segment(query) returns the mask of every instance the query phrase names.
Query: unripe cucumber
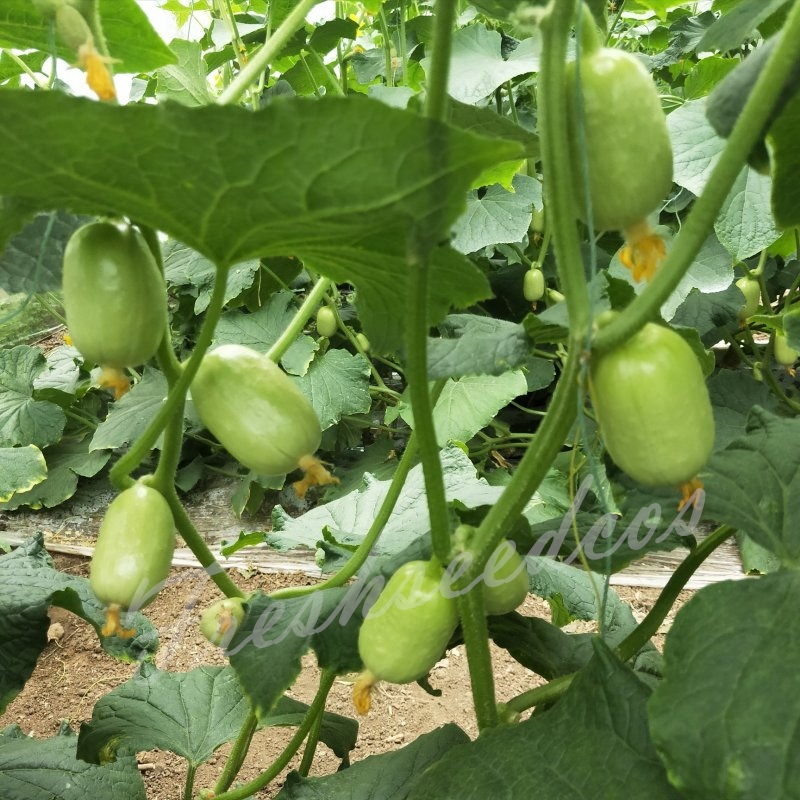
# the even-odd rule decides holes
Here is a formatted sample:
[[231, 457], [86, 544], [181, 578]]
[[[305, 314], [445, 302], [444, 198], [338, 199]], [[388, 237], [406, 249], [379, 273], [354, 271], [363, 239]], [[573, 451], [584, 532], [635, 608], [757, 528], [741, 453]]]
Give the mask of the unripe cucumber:
[[367, 670], [377, 679], [399, 684], [412, 682], [426, 675], [440, 658], [456, 626], [458, 617], [454, 598], [444, 597], [441, 590], [442, 568], [429, 562], [413, 561], [405, 564], [392, 575], [361, 626], [358, 644], [360, 656]]
[[[175, 533], [172, 513], [166, 500], [156, 489], [138, 483], [132, 487], [121, 492], [109, 506], [102, 522], [90, 568], [90, 585], [97, 598], [107, 605], [117, 605], [127, 610], [137, 597], [142, 598], [168, 576], [175, 543]], [[141, 603], [142, 608], [153, 600], [155, 595]]]
[[[655, 84], [643, 64], [636, 56], [621, 50], [601, 47], [585, 54], [579, 62], [583, 104], [583, 125], [594, 228], [601, 230], [625, 230], [641, 222], [660, 205], [672, 186], [673, 163], [671, 146], [665, 118]], [[571, 151], [577, 214], [585, 220], [586, 205], [581, 160], [580, 123], [576, 113], [576, 68], [573, 62], [567, 65], [567, 85], [568, 133]]]
[[265, 475], [283, 475], [297, 469], [302, 458], [313, 455], [320, 445], [321, 437], [320, 424], [308, 400], [286, 374], [269, 357], [244, 346], [231, 344], [217, 348], [205, 356], [191, 386], [191, 395], [196, 410], [204, 424], [233, 457], [253, 471]]
[[69, 332], [76, 347], [89, 362], [119, 369], [144, 364], [154, 356], [165, 333], [167, 320], [167, 292], [162, 275], [142, 235], [130, 226], [119, 226], [106, 222], [95, 222], [81, 227], [71, 236], [65, 249], [63, 273], [63, 298]]
[[689, 345], [671, 329], [649, 322], [627, 342], [615, 349], [592, 357], [590, 390], [604, 443], [613, 461], [634, 479], [646, 485], [679, 485], [692, 479], [705, 464], [712, 450], [714, 435], [714, 420], [708, 392], [700, 364]]

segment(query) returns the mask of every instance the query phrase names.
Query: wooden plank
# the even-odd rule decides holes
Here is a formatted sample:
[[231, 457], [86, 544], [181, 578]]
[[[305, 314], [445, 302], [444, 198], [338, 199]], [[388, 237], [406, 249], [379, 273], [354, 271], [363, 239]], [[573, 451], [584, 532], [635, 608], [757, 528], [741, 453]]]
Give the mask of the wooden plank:
[[[262, 572], [297, 573], [320, 578], [321, 572], [314, 562], [314, 551], [307, 549], [281, 552], [262, 546], [246, 548], [227, 560], [219, 554], [222, 540], [235, 541], [241, 531], [269, 530], [270, 514], [264, 513], [245, 521], [235, 518], [230, 505], [231, 483], [221, 481], [190, 497], [186, 510], [224, 569], [258, 570]], [[55, 508], [38, 511], [22, 510], [0, 514], [0, 537], [17, 546], [35, 531], [42, 530], [45, 534], [46, 545], [49, 551], [90, 557], [96, 535], [105, 509], [116, 493], [106, 484], [94, 482], [85, 485], [75, 498]], [[611, 577], [611, 585], [653, 588], [662, 588], [688, 552], [685, 548], [669, 552], [652, 553]], [[686, 588], [695, 589], [724, 580], [744, 578], [737, 547], [732, 539], [718, 548], [698, 570]], [[199, 567], [193, 554], [184, 546], [175, 549], [174, 566]]]

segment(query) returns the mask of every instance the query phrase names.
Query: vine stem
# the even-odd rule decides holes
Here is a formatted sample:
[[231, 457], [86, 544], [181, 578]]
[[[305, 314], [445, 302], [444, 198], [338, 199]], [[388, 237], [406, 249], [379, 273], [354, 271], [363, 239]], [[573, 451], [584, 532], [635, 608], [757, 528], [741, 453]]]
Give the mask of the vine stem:
[[315, 717], [307, 738], [300, 766], [299, 765], [298, 772], [302, 777], [307, 777], [312, 766], [320, 736], [323, 719], [323, 713], [317, 713]]
[[457, 603], [465, 646], [468, 656], [468, 662], [476, 719], [480, 731], [496, 726], [498, 722], [498, 716], [491, 656], [488, 644], [489, 640], [483, 592], [483, 584], [479, 582], [470, 591], [457, 596]]
[[[408, 259], [406, 352], [407, 360], [406, 375], [423, 470], [431, 529], [432, 546], [435, 557], [446, 563], [450, 552], [449, 517], [428, 381], [427, 358], [429, 261], [427, 254], [410, 254]], [[434, 20], [434, 42], [425, 112], [430, 120], [441, 121], [445, 118], [447, 107], [447, 84], [451, 47], [451, 36], [455, 18], [456, 0], [436, 0]], [[435, 147], [432, 137], [431, 155], [434, 160], [441, 159], [441, 150]]]
[[300, 0], [260, 50], [252, 56], [246, 65], [220, 95], [217, 100], [218, 104], [223, 105], [238, 102], [252, 84], [258, 80], [261, 73], [278, 54], [298, 28], [304, 23], [306, 15], [319, 0]]
[[313, 592], [342, 586], [355, 575], [367, 559], [372, 548], [382, 532], [393, 511], [417, 454], [417, 435], [415, 431], [411, 436], [395, 471], [386, 495], [364, 539], [346, 563], [330, 578], [319, 584], [302, 587], [290, 587], [272, 592], [270, 596], [275, 600], [301, 596]]
[[187, 772], [184, 790], [184, 800], [192, 800], [195, 776], [197, 767], [191, 763], [188, 767]]
[[585, 339], [589, 310], [588, 290], [577, 227], [573, 188], [572, 159], [568, 137], [564, 133], [568, 128], [568, 96], [566, 79], [567, 42], [575, 11], [575, 0], [551, 4], [551, 11], [542, 21], [543, 46], [539, 98], [540, 130], [544, 182], [549, 216], [548, 230], [552, 235], [561, 288], [566, 297], [572, 338]]
[[506, 705], [509, 710], [519, 713], [536, 706], [559, 699], [570, 686], [577, 673], [567, 675], [556, 678], [543, 685], [527, 691], [509, 700]]
[[522, 512], [531, 496], [546, 475], [552, 463], [559, 452], [577, 414], [577, 395], [580, 366], [580, 340], [572, 340], [570, 350], [546, 416], [538, 430], [538, 435], [527, 450], [505, 490], [478, 527], [474, 537], [477, 546], [474, 552], [474, 561], [468, 573], [470, 581], [479, 576], [504, 533]]
[[223, 770], [214, 788], [215, 796], [224, 792], [230, 787], [240, 770], [249, 749], [252, 739], [257, 727], [257, 717], [254, 711], [250, 710], [242, 726]]
[[430, 65], [430, 74], [427, 89], [425, 113], [428, 118], [441, 121], [446, 119], [448, 105], [447, 85], [452, 46], [452, 30], [455, 24], [456, 8], [457, 4], [456, 0], [437, 0], [435, 8], [434, 23], [434, 47]]
[[113, 485], [120, 489], [126, 488], [133, 484], [130, 474], [141, 462], [153, 448], [161, 432], [176, 413], [178, 406], [184, 403], [186, 394], [206, 351], [211, 343], [214, 331], [224, 303], [228, 272], [227, 268], [217, 268], [212, 296], [191, 357], [181, 372], [180, 376], [170, 390], [163, 404], [144, 432], [123, 457], [121, 457], [110, 471], [109, 477]]
[[245, 595], [219, 564], [205, 541], [195, 527], [185, 510], [173, 486], [164, 496], [172, 512], [176, 527], [186, 543], [200, 563], [207, 571], [212, 580], [227, 597], [245, 597]]
[[3, 51], [22, 69], [25, 74], [27, 74], [38, 88], [45, 91], [49, 91], [50, 87], [36, 75], [30, 67], [15, 53], [10, 48]]
[[[699, 567], [717, 547], [735, 533], [735, 529], [729, 526], [720, 526], [697, 546], [684, 560], [670, 578], [652, 609], [633, 631], [616, 647], [616, 655], [623, 661], [629, 660], [651, 639], [665, 619], [679, 594]], [[572, 673], [552, 680], [544, 685], [525, 692], [509, 700], [506, 705], [511, 710], [521, 712], [540, 704], [554, 701], [561, 697], [571, 684], [578, 673]]]
[[379, 25], [384, 41], [385, 64], [386, 78], [386, 86], [391, 88], [394, 84], [392, 64], [391, 47], [391, 39], [385, 15], [382, 4], [380, 5], [378, 15]]
[[[468, 585], [480, 576], [493, 550], [543, 479], [562, 446], [577, 413], [578, 385], [581, 364], [580, 357], [586, 336], [589, 305], [572, 195], [571, 159], [568, 142], [563, 132], [567, 129], [567, 98], [565, 72], [567, 42], [575, 10], [575, 0], [551, 4], [549, 15], [542, 21], [543, 49], [539, 96], [540, 134], [547, 200], [555, 252], [561, 285], [565, 292], [570, 322], [569, 352], [549, 410], [534, 441], [527, 451], [505, 491], [477, 528], [471, 549], [475, 559], [465, 576], [464, 585]], [[480, 729], [497, 722], [493, 677], [481, 592], [473, 598], [459, 602], [462, 626], [471, 671], [473, 700]]]
[[696, 256], [710, 231], [722, 205], [728, 195], [781, 92], [800, 51], [800, 3], [795, 2], [792, 6], [783, 28], [783, 35], [759, 76], [735, 125], [705, 188], [693, 207], [664, 262], [647, 288], [631, 302], [618, 317], [596, 333], [593, 349], [598, 351], [610, 349], [628, 338], [659, 313], [659, 309], [672, 293]]
[[561, 285], [566, 295], [570, 324], [568, 355], [546, 416], [537, 432], [537, 436], [519, 464], [505, 491], [483, 520], [475, 534], [474, 562], [468, 572], [471, 581], [480, 574], [505, 531], [521, 512], [547, 472], [562, 446], [577, 413], [577, 396], [583, 346], [585, 339], [589, 305], [572, 195], [571, 157], [564, 132], [567, 128], [567, 93], [565, 89], [565, 70], [567, 43], [576, 3], [569, 1], [551, 4], [548, 16], [542, 22], [543, 46], [539, 96], [540, 134], [549, 220], [548, 229], [552, 236]]
[[332, 282], [327, 278], [322, 277], [318, 279], [289, 324], [278, 339], [267, 352], [267, 357], [277, 364], [302, 331], [306, 324], [323, 299]]
[[723, 524], [714, 531], [694, 548], [673, 573], [651, 610], [639, 624], [616, 648], [617, 655], [623, 662], [633, 657], [655, 634], [672, 607], [678, 595], [698, 568], [715, 549], [735, 533], [735, 528]]
[[245, 800], [267, 786], [288, 764], [312, 729], [318, 716], [323, 713], [327, 698], [335, 678], [335, 672], [328, 670], [322, 670], [319, 688], [303, 721], [284, 750], [267, 770], [251, 781], [235, 789], [216, 795], [214, 800]]

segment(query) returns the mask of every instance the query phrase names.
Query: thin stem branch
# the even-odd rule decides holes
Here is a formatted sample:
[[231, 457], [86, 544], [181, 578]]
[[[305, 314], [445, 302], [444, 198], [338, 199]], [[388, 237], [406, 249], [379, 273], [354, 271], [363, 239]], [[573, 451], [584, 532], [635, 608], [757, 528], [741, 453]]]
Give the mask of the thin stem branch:
[[772, 372], [772, 360], [770, 357], [763, 365], [762, 374], [772, 393], [783, 403], [789, 408], [796, 413], [800, 413], [800, 403], [788, 396], [783, 390]]
[[661, 307], [675, 289], [702, 246], [748, 155], [786, 82], [800, 50], [800, 3], [794, 3], [784, 24], [782, 38], [773, 51], [752, 90], [705, 188], [692, 209], [664, 262], [649, 285], [617, 318], [596, 333], [593, 348], [597, 351], [607, 350], [626, 340], [658, 314]]
[[546, 475], [563, 444], [577, 413], [578, 378], [580, 369], [580, 341], [573, 341], [549, 408], [535, 438], [517, 467], [511, 480], [497, 502], [490, 510], [477, 529], [474, 539], [480, 546], [474, 551], [475, 559], [469, 572], [472, 580], [482, 572], [489, 557], [496, 547], [504, 533], [521, 513], [530, 498]]
[[575, 673], [553, 679], [544, 685], [524, 692], [508, 701], [506, 705], [509, 710], [520, 713], [530, 708], [559, 699], [569, 687], [575, 677]]
[[[165, 495], [173, 488], [183, 443], [185, 394], [175, 406], [174, 413], [167, 423], [164, 433], [163, 445], [154, 477], [154, 486]], [[169, 332], [168, 330], [158, 350], [158, 363], [167, 378], [169, 389], [171, 394], [180, 376], [180, 365], [174, 355], [171, 345], [168, 341]]]
[[615, 16], [608, 28], [608, 31], [606, 39], [606, 47], [610, 44], [613, 35], [614, 35], [616, 27], [620, 19], [624, 9], [625, 0], [618, 0], [618, 5]]
[[218, 563], [205, 541], [194, 526], [180, 501], [173, 486], [164, 496], [172, 512], [176, 527], [186, 543], [200, 563], [208, 572], [212, 580], [227, 597], [244, 597], [244, 594]]
[[305, 745], [301, 763], [298, 769], [299, 774], [303, 777], [307, 777], [312, 766], [320, 736], [323, 720], [323, 713], [318, 713], [315, 717], [314, 722], [311, 728]]
[[353, 347], [360, 354], [367, 360], [371, 374], [377, 385], [381, 391], [391, 395], [398, 395], [386, 386], [381, 375], [375, 366], [371, 357], [364, 349], [351, 328], [344, 322], [334, 301], [328, 298], [327, 303], [329, 307], [334, 313], [336, 320], [338, 329], [342, 332]]
[[257, 728], [258, 721], [255, 712], [251, 710], [245, 720], [239, 733], [223, 770], [214, 788], [214, 794], [218, 795], [228, 790], [239, 772], [249, 749], [254, 734]]
[[295, 32], [303, 23], [307, 14], [319, 0], [300, 0], [259, 51], [252, 56], [247, 64], [221, 94], [217, 100], [218, 104], [223, 105], [238, 102], [247, 91], [249, 87], [258, 81], [262, 72], [279, 53]]
[[364, 539], [345, 564], [330, 578], [321, 583], [310, 586], [281, 588], [270, 595], [274, 599], [283, 599], [300, 596], [316, 591], [342, 586], [355, 575], [367, 559], [372, 549], [390, 518], [417, 454], [417, 433], [412, 433], [405, 450], [392, 477], [387, 493]]
[[335, 673], [329, 670], [322, 670], [319, 689], [301, 724], [284, 750], [266, 771], [253, 780], [235, 789], [216, 795], [215, 800], [246, 800], [267, 786], [286, 767], [300, 747], [302, 743], [313, 727], [318, 716], [323, 713], [328, 694], [333, 684], [335, 677]]
[[20, 57], [10, 49], [4, 49], [3, 52], [22, 69], [24, 73], [30, 77], [38, 88], [48, 92], [50, 88], [46, 82], [42, 81]]
[[618, 646], [616, 650], [617, 654], [622, 661], [626, 661], [638, 653], [657, 631], [668, 614], [679, 594], [702, 563], [716, 548], [735, 533], [735, 529], [724, 524], [698, 544], [681, 563], [670, 578], [651, 610], [637, 626]]
[[307, 322], [319, 306], [331, 284], [331, 279], [322, 277], [317, 281], [295, 314], [290, 324], [286, 327], [281, 335], [268, 351], [266, 356], [274, 362], [278, 363], [282, 357], [302, 332]]

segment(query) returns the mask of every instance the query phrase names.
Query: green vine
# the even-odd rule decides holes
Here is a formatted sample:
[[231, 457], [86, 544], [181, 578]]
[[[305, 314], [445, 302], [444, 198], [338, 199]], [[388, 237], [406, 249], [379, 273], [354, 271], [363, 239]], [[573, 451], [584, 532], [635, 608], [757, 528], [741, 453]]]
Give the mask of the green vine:
[[302, 332], [306, 324], [324, 298], [325, 294], [331, 285], [331, 280], [323, 277], [317, 280], [291, 321], [267, 353], [268, 358], [277, 363]]
[[328, 695], [335, 679], [335, 673], [329, 670], [323, 670], [321, 675], [319, 688], [311, 705], [301, 724], [284, 750], [270, 766], [255, 779], [235, 789], [215, 795], [214, 800], [245, 800], [266, 787], [288, 764], [297, 752], [305, 739], [312, 729], [318, 716], [323, 714]]

